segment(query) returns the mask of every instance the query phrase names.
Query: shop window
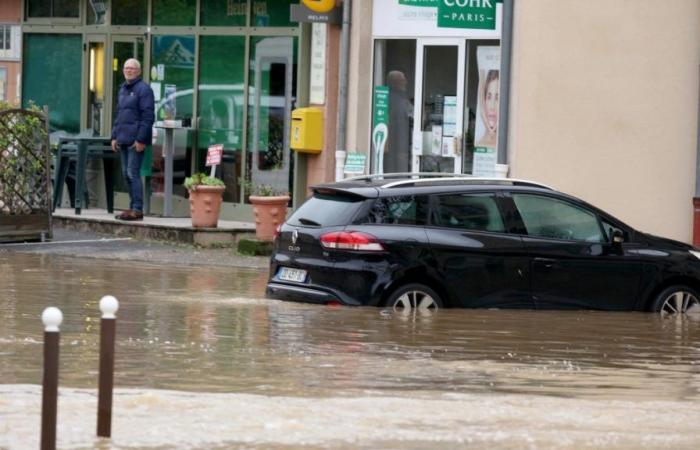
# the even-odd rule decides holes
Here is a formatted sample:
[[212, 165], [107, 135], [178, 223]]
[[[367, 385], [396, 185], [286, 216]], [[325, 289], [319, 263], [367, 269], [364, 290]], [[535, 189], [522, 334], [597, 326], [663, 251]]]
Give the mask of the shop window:
[[201, 9], [200, 22], [202, 26], [237, 26], [241, 27], [246, 25], [247, 4], [247, 0], [201, 0]]
[[290, 5], [294, 3], [298, 3], [298, 0], [253, 0], [251, 14], [251, 26], [258, 27], [295, 27], [299, 24], [290, 21]]
[[27, 0], [27, 18], [78, 18], [80, 10], [80, 0]]
[[111, 0], [111, 21], [113, 25], [146, 25], [148, 16], [148, 0]]
[[[413, 130], [413, 109], [415, 82], [416, 41], [412, 39], [397, 39], [395, 40], [376, 40], [375, 48], [374, 87], [381, 86], [387, 89], [388, 95], [388, 116], [385, 121], [389, 131], [384, 142], [378, 141], [383, 147], [383, 155], [381, 159], [375, 156], [380, 149], [372, 149], [372, 172], [411, 172], [411, 154]], [[374, 116], [373, 121], [377, 122], [378, 118]], [[378, 170], [379, 163], [383, 167]]]
[[[157, 121], [168, 119], [191, 121], [193, 114], [194, 66], [195, 58], [195, 36], [181, 35], [160, 35], [152, 37], [150, 85], [154, 91], [156, 102], [155, 112]], [[177, 195], [185, 195], [185, 191], [182, 185], [185, 176], [192, 172], [191, 164], [192, 134], [190, 129], [174, 131], [175, 150], [174, 165], [173, 192]], [[158, 162], [154, 154], [154, 165]]]
[[246, 163], [253, 186], [261, 187], [265, 186], [279, 192], [291, 192], [291, 177], [293, 160], [289, 146], [288, 129], [296, 94], [296, 60], [295, 56], [296, 38], [288, 37], [255, 37], [250, 40], [249, 94], [248, 103], [248, 149]]
[[159, 26], [194, 26], [196, 18], [196, 0], [153, 0], [153, 24]]
[[202, 36], [200, 40], [200, 57], [198, 99], [198, 166], [203, 170], [208, 147], [213, 144], [222, 144], [224, 148], [224, 156], [218, 174], [226, 184], [226, 190], [224, 194], [224, 201], [240, 202], [240, 178], [242, 174], [241, 160], [244, 111], [245, 40], [244, 36]]
[[[67, 34], [26, 34], [24, 40], [22, 82], [23, 89], [22, 96], [22, 106], [26, 108], [32, 103], [40, 106], [47, 105], [49, 109], [51, 132], [60, 130], [71, 133], [76, 133], [80, 131], [80, 114], [81, 80], [76, 74], [76, 68], [81, 67], [82, 51], [82, 36]], [[47, 78], [47, 73], [52, 75]], [[60, 89], [55, 88], [60, 85]]]

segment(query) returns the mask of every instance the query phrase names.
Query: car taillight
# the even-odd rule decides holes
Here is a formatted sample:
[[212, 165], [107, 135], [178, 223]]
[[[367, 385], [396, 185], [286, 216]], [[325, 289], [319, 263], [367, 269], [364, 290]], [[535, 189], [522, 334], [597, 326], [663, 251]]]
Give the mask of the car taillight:
[[324, 248], [344, 250], [367, 251], [384, 251], [383, 245], [379, 242], [377, 238], [369, 234], [355, 231], [341, 231], [323, 234], [320, 238], [321, 244]]
[[281, 224], [279, 224], [275, 229], [273, 236], [273, 241], [277, 239], [277, 238], [280, 234], [281, 230]]

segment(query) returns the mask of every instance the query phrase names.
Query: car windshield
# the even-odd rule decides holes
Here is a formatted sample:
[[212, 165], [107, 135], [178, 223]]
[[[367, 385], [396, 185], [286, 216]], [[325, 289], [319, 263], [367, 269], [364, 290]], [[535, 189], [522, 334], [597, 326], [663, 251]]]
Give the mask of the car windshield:
[[350, 223], [364, 201], [362, 198], [348, 195], [331, 193], [317, 193], [296, 210], [288, 220], [288, 224], [295, 226], [318, 226], [320, 227], [344, 225]]

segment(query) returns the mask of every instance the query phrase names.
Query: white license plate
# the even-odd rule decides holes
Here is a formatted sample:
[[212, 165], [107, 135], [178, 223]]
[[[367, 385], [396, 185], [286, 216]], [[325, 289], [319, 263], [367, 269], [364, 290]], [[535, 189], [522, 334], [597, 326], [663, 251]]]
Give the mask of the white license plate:
[[304, 282], [306, 278], [307, 272], [306, 270], [289, 268], [283, 266], [279, 271], [278, 276], [280, 280], [290, 281], [297, 282]]

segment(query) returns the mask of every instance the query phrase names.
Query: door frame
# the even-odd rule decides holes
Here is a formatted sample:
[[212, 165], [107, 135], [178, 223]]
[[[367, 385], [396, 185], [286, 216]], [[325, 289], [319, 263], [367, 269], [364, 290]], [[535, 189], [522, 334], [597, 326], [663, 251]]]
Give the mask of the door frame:
[[[420, 157], [423, 153], [423, 137], [422, 125], [423, 109], [424, 59], [425, 47], [434, 46], [444, 46], [457, 47], [458, 53], [457, 65], [456, 108], [456, 141], [460, 143], [463, 141], [462, 136], [463, 131], [466, 76], [466, 38], [417, 38], [416, 44], [415, 80], [414, 91], [413, 131], [411, 155], [411, 171], [420, 172]], [[458, 154], [455, 158], [454, 173], [462, 173], [462, 150], [460, 145]]]

